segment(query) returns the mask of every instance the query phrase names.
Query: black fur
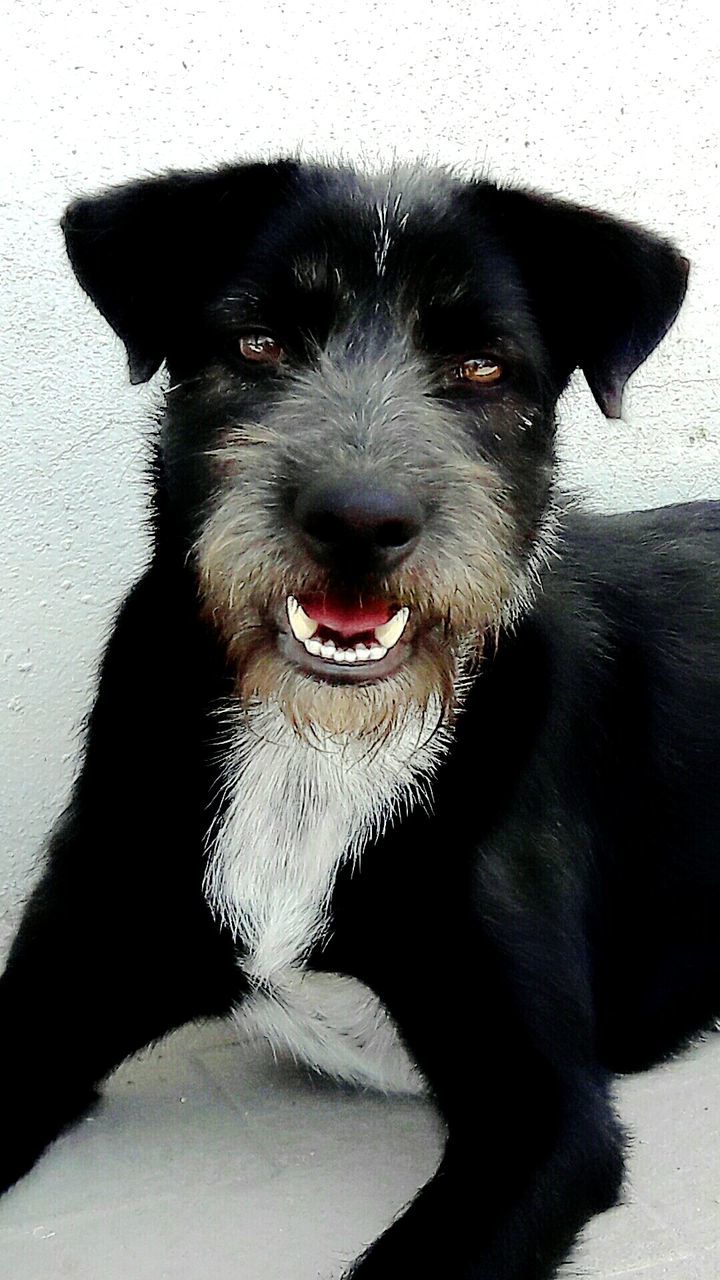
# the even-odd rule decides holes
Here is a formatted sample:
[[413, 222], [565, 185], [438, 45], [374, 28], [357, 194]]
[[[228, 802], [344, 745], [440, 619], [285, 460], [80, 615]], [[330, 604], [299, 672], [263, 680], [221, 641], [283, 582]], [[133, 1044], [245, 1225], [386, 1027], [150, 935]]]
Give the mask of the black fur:
[[[518, 564], [535, 545], [551, 491], [554, 406], [574, 367], [581, 366], [603, 411], [617, 415], [624, 383], [669, 328], [683, 298], [687, 264], [666, 242], [614, 220], [526, 193], [432, 178], [415, 200], [422, 213], [391, 241], [383, 284], [368, 248], [374, 203], [356, 176], [283, 162], [158, 179], [71, 206], [64, 223], [71, 261], [83, 286], [126, 343], [133, 380], [147, 379], [165, 360], [173, 386], [156, 444], [153, 563], [123, 605], [106, 653], [78, 784], [50, 845], [47, 868], [26, 910], [0, 986], [0, 1095], [10, 1110], [0, 1148], [0, 1185], [7, 1186], [28, 1170], [49, 1142], [89, 1105], [104, 1077], [128, 1055], [189, 1020], [229, 1013], [247, 991], [234, 938], [214, 921], [202, 892], [205, 835], [217, 805], [218, 702], [233, 695], [237, 673], [201, 600], [190, 552], [203, 526], [215, 483], [208, 457], [231, 413], [261, 421], [285, 394], [274, 374], [240, 367], [237, 330], [280, 330], [298, 369], [342, 327], [372, 360], [398, 319], [389, 299], [402, 299], [413, 346], [429, 372], [482, 348], [489, 332], [504, 345], [511, 381], [481, 404], [465, 389], [437, 388], [448, 421], [506, 485]], [[720, 792], [717, 786], [720, 732], [720, 504], [695, 504], [611, 517], [569, 512], [534, 602], [488, 646], [434, 787], [433, 814], [417, 807], [365, 850], [359, 871], [341, 868], [333, 900], [332, 932], [311, 966], [358, 976], [380, 995], [427, 1079], [448, 1127], [441, 1170], [352, 1270], [358, 1280], [403, 1276], [471, 1280], [549, 1280], [588, 1218], [615, 1203], [621, 1183], [623, 1140], [608, 1097], [613, 1073], [642, 1069], [678, 1051], [720, 1013]], [[291, 277], [290, 262], [314, 250], [341, 266], [339, 277], [308, 302]], [[285, 521], [297, 475], [280, 476], [276, 518]], [[526, 433], [507, 431], [507, 405], [533, 419]]]

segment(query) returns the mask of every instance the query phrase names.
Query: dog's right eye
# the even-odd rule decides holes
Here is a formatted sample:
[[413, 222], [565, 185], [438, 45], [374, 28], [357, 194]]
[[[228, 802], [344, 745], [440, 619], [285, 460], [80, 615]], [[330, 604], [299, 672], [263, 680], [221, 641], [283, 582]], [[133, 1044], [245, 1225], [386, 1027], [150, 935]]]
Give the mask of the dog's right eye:
[[270, 334], [253, 333], [240, 337], [239, 344], [240, 355], [246, 360], [257, 364], [276, 365], [280, 363], [285, 353], [281, 345]]
[[470, 383], [479, 386], [488, 386], [496, 384], [503, 379], [504, 373], [503, 366], [492, 357], [488, 356], [466, 360], [454, 370], [454, 376], [457, 381]]

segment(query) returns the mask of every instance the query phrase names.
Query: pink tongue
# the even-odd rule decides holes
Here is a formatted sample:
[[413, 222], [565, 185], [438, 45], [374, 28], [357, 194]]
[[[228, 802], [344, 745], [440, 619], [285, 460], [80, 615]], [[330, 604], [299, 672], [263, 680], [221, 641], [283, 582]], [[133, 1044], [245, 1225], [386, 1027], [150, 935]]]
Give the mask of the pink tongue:
[[394, 611], [386, 602], [370, 600], [362, 603], [349, 604], [326, 596], [310, 595], [300, 599], [299, 602], [307, 614], [321, 625], [344, 636], [348, 636], [372, 630], [388, 621]]

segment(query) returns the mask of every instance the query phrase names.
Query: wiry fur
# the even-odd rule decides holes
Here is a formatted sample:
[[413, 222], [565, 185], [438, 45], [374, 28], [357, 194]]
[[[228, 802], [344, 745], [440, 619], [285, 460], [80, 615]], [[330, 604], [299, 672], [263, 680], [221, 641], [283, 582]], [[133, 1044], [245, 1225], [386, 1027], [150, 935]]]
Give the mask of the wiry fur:
[[312, 740], [297, 734], [278, 704], [268, 700], [241, 712], [231, 706], [225, 712], [227, 740], [223, 753], [223, 804], [217, 828], [210, 831], [205, 888], [213, 910], [243, 945], [242, 968], [254, 984], [270, 990], [283, 981], [284, 971], [300, 967], [327, 932], [331, 897], [338, 871], [344, 859], [357, 865], [366, 843], [418, 803], [428, 804], [432, 779], [448, 743], [448, 730], [440, 724], [440, 706], [433, 708], [428, 718], [406, 715], [400, 717], [380, 745], [349, 732], [332, 737], [317, 726]]
[[294, 968], [284, 971], [270, 989], [258, 988], [237, 1011], [236, 1017], [241, 1031], [253, 1037], [260, 1035], [283, 1057], [290, 1056], [305, 1067], [353, 1086], [389, 1093], [420, 1094], [426, 1092], [426, 1084], [404, 1047], [394, 1023], [374, 993], [364, 984], [346, 975]]
[[244, 945], [240, 964], [255, 990], [238, 1013], [241, 1026], [309, 1065], [353, 1084], [415, 1092], [423, 1086], [400, 1046], [393, 1025], [373, 994], [345, 975], [304, 973], [307, 958], [327, 934], [332, 891], [342, 862], [358, 867], [365, 844], [417, 804], [429, 804], [431, 781], [448, 746], [449, 729], [441, 723], [441, 707], [430, 707], [428, 718], [404, 713], [379, 742], [346, 732], [333, 738], [316, 726], [311, 739], [295, 730], [278, 702], [258, 702], [242, 715], [231, 705], [224, 714], [223, 787], [225, 793], [221, 820], [209, 833], [205, 890], [214, 913]]

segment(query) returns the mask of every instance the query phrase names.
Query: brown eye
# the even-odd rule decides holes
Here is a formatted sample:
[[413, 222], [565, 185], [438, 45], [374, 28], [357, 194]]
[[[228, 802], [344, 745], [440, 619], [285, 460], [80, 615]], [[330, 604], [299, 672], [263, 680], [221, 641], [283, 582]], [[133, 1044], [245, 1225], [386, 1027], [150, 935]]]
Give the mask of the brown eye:
[[239, 347], [242, 358], [255, 363], [270, 365], [277, 364], [282, 360], [284, 353], [283, 348], [271, 335], [255, 333], [240, 337]]
[[493, 385], [502, 379], [504, 372], [503, 367], [490, 357], [480, 357], [464, 361], [455, 371], [455, 378], [459, 381], [471, 383], [475, 385]]

